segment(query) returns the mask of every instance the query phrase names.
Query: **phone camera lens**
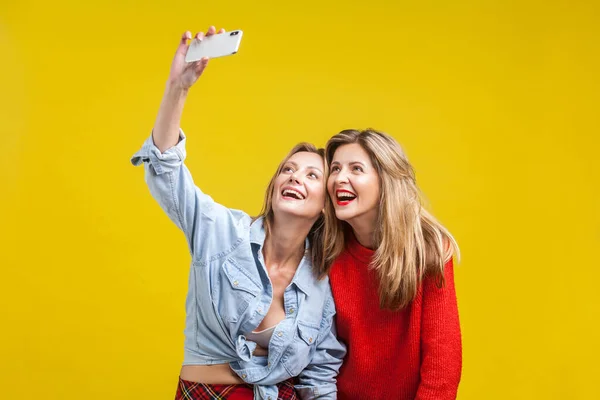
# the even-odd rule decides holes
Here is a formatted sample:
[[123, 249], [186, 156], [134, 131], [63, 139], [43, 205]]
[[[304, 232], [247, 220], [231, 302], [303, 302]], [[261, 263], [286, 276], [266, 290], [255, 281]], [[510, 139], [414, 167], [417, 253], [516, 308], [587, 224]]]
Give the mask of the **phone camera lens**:
[[238, 35], [239, 32], [238, 31], [234, 31], [230, 33], [230, 36], [233, 36]]

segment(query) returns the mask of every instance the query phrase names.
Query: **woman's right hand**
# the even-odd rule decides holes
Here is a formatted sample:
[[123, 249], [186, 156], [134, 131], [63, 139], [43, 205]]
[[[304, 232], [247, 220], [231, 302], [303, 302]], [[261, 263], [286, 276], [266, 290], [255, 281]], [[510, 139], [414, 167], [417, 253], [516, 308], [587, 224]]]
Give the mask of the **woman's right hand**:
[[[188, 40], [192, 39], [191, 32], [186, 31], [182, 36], [171, 66], [169, 78], [169, 85], [187, 91], [199, 78], [208, 64], [208, 58], [205, 57], [198, 61], [188, 63], [184, 60], [189, 47]], [[214, 26], [210, 26], [206, 33], [200, 32], [195, 35], [195, 38], [201, 40], [206, 37], [216, 34], [216, 29]], [[225, 29], [220, 29], [218, 34], [224, 33]]]
[[[180, 136], [180, 124], [185, 102], [189, 89], [199, 78], [208, 64], [208, 58], [204, 58], [198, 61], [187, 63], [185, 59], [189, 46], [188, 42], [192, 37], [190, 32], [186, 31], [182, 36], [178, 47], [172, 62], [170, 72], [165, 91], [153, 129], [152, 136], [154, 143], [162, 153], [174, 146], [179, 142]], [[195, 37], [201, 40], [206, 36], [210, 36], [216, 34], [215, 26], [211, 26], [205, 34], [201, 32], [197, 33]], [[226, 32], [222, 28], [219, 33]]]

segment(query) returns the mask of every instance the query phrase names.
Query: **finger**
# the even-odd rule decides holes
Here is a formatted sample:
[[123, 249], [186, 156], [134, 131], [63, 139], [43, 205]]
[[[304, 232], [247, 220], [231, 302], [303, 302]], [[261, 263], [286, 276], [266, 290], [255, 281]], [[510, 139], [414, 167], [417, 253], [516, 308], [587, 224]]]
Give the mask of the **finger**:
[[210, 26], [207, 31], [206, 34], [206, 36], [210, 36], [216, 33], [216, 28], [214, 26]]
[[220, 34], [225, 33], [225, 29], [223, 28], [222, 28], [217, 32]]
[[188, 45], [187, 43], [189, 39], [191, 39], [192, 36], [190, 31], [185, 31], [182, 35], [180, 39], [179, 45], [177, 49], [177, 52], [185, 53], [187, 49]]
[[182, 36], [181, 39], [180, 43], [187, 43], [187, 39], [188, 40], [192, 38], [191, 33], [190, 31], [185, 31]]
[[201, 41], [204, 37], [204, 33], [202, 32], [198, 32], [195, 36], [196, 39]]
[[209, 60], [209, 58], [208, 57], [204, 57], [196, 63], [195, 67], [195, 71], [197, 75], [203, 74], [202, 73], [208, 64]]

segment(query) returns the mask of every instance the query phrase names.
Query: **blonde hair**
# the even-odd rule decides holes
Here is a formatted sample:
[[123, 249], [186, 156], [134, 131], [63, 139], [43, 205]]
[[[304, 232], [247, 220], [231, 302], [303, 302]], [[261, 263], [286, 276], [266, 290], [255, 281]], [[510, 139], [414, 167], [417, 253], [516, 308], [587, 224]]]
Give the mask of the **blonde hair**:
[[[327, 165], [331, 164], [335, 152], [340, 146], [357, 143], [369, 154], [371, 162], [378, 173], [380, 188], [379, 212], [375, 225], [374, 240], [376, 250], [370, 266], [378, 272], [380, 307], [395, 310], [402, 309], [415, 299], [420, 284], [425, 275], [434, 277], [439, 287], [444, 284], [444, 265], [455, 254], [459, 256], [458, 245], [450, 232], [435, 219], [423, 206], [414, 171], [397, 141], [387, 134], [371, 129], [361, 130], [345, 130], [332, 137], [327, 143], [325, 152]], [[334, 209], [331, 201], [326, 201], [325, 246], [326, 259], [320, 274], [327, 274], [333, 262], [344, 249], [346, 237], [351, 232], [348, 224], [336, 218]]]
[[[270, 236], [274, 219], [274, 214], [272, 204], [273, 194], [275, 187], [275, 181], [282, 171], [283, 167], [294, 154], [301, 152], [307, 152], [317, 154], [324, 159], [324, 148], [318, 148], [310, 143], [302, 142], [293, 147], [280, 164], [270, 181], [267, 188], [261, 212], [256, 218], [264, 217], [264, 226], [266, 237]], [[313, 270], [317, 276], [324, 268], [324, 224], [325, 220], [322, 212], [311, 228], [307, 237], [309, 241], [311, 258]]]

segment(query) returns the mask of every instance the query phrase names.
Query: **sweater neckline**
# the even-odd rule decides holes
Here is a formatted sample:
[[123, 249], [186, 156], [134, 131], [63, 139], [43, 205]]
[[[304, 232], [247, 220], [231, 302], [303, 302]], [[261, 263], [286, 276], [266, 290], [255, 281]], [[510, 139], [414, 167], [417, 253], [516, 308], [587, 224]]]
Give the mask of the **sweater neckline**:
[[347, 234], [347, 241], [346, 248], [349, 253], [357, 260], [362, 263], [370, 263], [374, 254], [375, 254], [375, 250], [370, 249], [361, 245], [359, 241], [356, 238], [353, 232], [351, 230]]

